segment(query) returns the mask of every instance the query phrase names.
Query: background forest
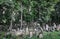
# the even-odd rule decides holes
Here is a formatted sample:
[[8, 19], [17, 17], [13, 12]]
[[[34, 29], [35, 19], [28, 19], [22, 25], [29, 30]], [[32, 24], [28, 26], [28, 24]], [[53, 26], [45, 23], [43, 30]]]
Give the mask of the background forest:
[[[12, 31], [12, 29], [17, 29], [17, 28], [21, 29], [25, 29], [27, 27], [31, 29], [32, 28], [37, 28], [38, 27], [37, 24], [38, 24], [40, 28], [41, 26], [43, 30], [43, 25], [44, 27], [47, 23], [49, 26], [53, 26], [53, 24], [59, 26], [58, 25], [60, 26], [59, 23], [60, 25], [60, 0], [0, 0], [0, 32], [5, 32]], [[35, 24], [34, 25], [34, 23], [35, 23]], [[56, 24], [54, 24], [54, 23], [55, 23]], [[59, 27], [59, 29], [60, 29], [60, 28]], [[43, 33], [43, 32], [42, 31], [42, 33]], [[1, 39], [2, 39], [2, 38], [1, 37]], [[7, 37], [7, 39], [8, 39], [8, 38]], [[10, 39], [11, 39], [11, 38], [10, 37]], [[12, 39], [13, 39], [13, 38], [12, 37]], [[48, 39], [48, 38], [47, 37], [47, 39]]]

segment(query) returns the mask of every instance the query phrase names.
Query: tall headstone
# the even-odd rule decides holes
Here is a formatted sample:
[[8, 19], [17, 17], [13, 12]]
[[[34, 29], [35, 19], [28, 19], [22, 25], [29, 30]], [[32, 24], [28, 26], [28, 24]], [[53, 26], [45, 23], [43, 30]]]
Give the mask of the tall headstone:
[[29, 34], [29, 30], [27, 26], [26, 28], [26, 31], [25, 32], [27, 36]]
[[47, 23], [46, 25], [46, 31], [50, 30], [49, 29], [49, 27]]

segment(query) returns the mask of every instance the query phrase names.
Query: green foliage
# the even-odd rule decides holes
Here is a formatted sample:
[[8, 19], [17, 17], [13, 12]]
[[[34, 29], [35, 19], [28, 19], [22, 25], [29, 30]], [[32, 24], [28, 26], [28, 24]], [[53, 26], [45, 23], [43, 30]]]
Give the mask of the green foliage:
[[[23, 12], [22, 11], [23, 15], [23, 20], [26, 20], [24, 21], [29, 22], [33, 20], [34, 21], [40, 20], [38, 21], [40, 22], [44, 23], [42, 22], [46, 23], [52, 20], [51, 16], [52, 12], [55, 12], [54, 6], [58, 3], [56, 2], [59, 2], [59, 0], [0, 0], [0, 6], [1, 4], [0, 8], [1, 7], [0, 11], [0, 16], [1, 14], [0, 19], [0, 23], [7, 23], [11, 21], [9, 20], [14, 20], [12, 21], [17, 22], [19, 21], [20, 18], [19, 18], [21, 14], [21, 7], [22, 5], [22, 10]], [[7, 10], [4, 9], [3, 8], [4, 6], [6, 9]], [[3, 11], [5, 12], [3, 15]], [[2, 11], [1, 9], [2, 9], [3, 9]], [[59, 16], [59, 15], [58, 14], [58, 16]], [[7, 22], [7, 20], [8, 20], [8, 21]], [[17, 21], [17, 20], [18, 20], [18, 21]]]

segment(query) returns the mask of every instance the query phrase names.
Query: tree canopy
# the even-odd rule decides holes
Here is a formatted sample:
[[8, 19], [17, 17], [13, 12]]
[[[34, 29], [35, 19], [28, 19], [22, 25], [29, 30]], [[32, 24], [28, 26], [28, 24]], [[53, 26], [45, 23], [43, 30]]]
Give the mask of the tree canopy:
[[[10, 24], [11, 19], [13, 22], [16, 22], [16, 23], [19, 22], [19, 20], [21, 20], [21, 15], [22, 15], [22, 20], [26, 21], [26, 22], [32, 22], [32, 21], [35, 22], [35, 21], [39, 21], [39, 23], [48, 23], [48, 22], [52, 22], [52, 21], [54, 22], [56, 21], [57, 22], [56, 20], [59, 20], [60, 19], [60, 15], [59, 15], [59, 4], [60, 3], [59, 0], [0, 0], [0, 25], [2, 23], [2, 24]], [[55, 21], [52, 20], [55, 20]], [[21, 14], [22, 13], [22, 14]], [[57, 17], [56, 17], [57, 16]], [[54, 18], [54, 19], [53, 18]], [[58, 19], [57, 19], [58, 18]]]

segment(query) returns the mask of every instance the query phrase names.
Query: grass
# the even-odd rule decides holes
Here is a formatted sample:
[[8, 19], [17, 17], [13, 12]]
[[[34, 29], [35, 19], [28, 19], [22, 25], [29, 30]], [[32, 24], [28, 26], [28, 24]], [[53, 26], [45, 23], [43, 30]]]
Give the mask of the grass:
[[43, 39], [60, 39], [60, 31], [58, 32], [54, 31], [56, 32], [45, 32], [44, 35]]
[[[60, 39], [60, 30], [59, 32], [55, 31], [56, 32], [44, 32], [43, 35], [45, 37], [41, 38], [42, 39]], [[37, 37], [35, 35], [31, 38], [29, 38], [29, 36], [22, 37], [22, 38], [18, 36], [17, 37], [15, 36], [7, 35], [9, 36], [4, 36], [5, 33], [3, 32], [1, 33], [0, 34], [0, 39], [12, 39], [10, 38], [14, 39], [41, 39]]]

